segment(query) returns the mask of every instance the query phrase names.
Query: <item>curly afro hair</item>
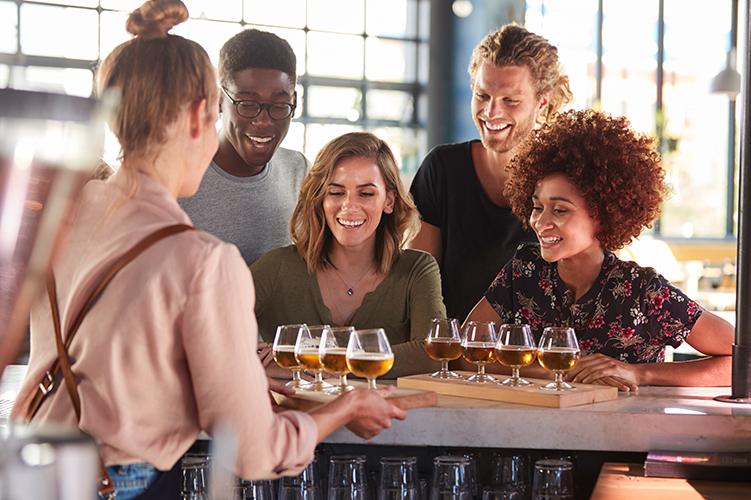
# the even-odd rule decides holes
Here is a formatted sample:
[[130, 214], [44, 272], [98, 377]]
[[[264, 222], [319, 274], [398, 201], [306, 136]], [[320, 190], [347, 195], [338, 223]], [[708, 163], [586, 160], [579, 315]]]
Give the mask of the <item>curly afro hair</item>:
[[222, 85], [227, 85], [232, 82], [236, 73], [249, 69], [270, 69], [279, 71], [288, 74], [294, 86], [296, 82], [296, 57], [289, 43], [285, 40], [272, 33], [253, 29], [245, 29], [227, 40], [220, 50], [218, 66], [218, 76]]
[[590, 110], [582, 111], [571, 110], [558, 115], [554, 121], [532, 132], [508, 167], [509, 177], [504, 192], [516, 216], [528, 227], [533, 206], [532, 197], [539, 181], [552, 174], [559, 173], [565, 175], [587, 202], [589, 214], [599, 223], [596, 237], [605, 249], [616, 250], [628, 244], [659, 216], [662, 202], [669, 192], [659, 154], [655, 148], [655, 139], [647, 134], [637, 133], [625, 117], [613, 117], [607, 114]]

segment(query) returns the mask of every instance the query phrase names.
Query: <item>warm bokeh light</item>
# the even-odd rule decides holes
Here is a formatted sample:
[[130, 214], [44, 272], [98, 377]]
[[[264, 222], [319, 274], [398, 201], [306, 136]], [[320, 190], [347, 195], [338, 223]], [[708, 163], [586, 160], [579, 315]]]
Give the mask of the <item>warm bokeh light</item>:
[[[560, 59], [570, 77], [575, 100], [569, 106], [574, 108], [597, 107], [612, 114], [627, 116], [636, 130], [656, 135], [659, 123], [663, 129], [663, 161], [674, 192], [664, 207], [659, 234], [669, 237], [720, 238], [725, 237], [725, 213], [727, 168], [728, 101], [725, 95], [710, 94], [709, 85], [712, 77], [723, 68], [729, 43], [731, 0], [721, 0], [707, 8], [707, 4], [698, 0], [666, 0], [664, 6], [665, 32], [664, 40], [663, 111], [657, 115], [657, 26], [659, 11], [659, 0], [640, 0], [604, 3], [602, 100], [596, 103], [596, 32], [597, 0], [527, 1], [526, 26], [549, 39], [559, 50]], [[571, 30], [573, 24], [582, 29]]]

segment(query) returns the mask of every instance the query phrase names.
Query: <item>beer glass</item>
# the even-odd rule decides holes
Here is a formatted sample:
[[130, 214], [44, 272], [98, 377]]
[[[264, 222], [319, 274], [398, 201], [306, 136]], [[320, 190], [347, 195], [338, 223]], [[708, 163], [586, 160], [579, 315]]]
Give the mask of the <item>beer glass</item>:
[[64, 237], [74, 216], [80, 189], [99, 162], [97, 158], [104, 140], [104, 114], [111, 108], [103, 101], [59, 94], [34, 92], [5, 88], [0, 90], [0, 371], [16, 357], [20, 343], [27, 331], [30, 304], [39, 286], [43, 288], [48, 264], [64, 245]]
[[535, 467], [532, 500], [574, 500], [574, 487], [573, 480], [572, 463], [565, 460], [549, 459], [535, 461]]
[[543, 386], [542, 389], [555, 391], [572, 390], [577, 388], [563, 381], [563, 373], [572, 370], [578, 362], [580, 355], [580, 351], [577, 338], [573, 328], [563, 327], [546, 327], [538, 345], [538, 361], [542, 367], [555, 373], [555, 381]]
[[496, 361], [496, 346], [497, 340], [496, 336], [495, 323], [491, 322], [478, 322], [472, 321], [467, 324], [463, 334], [462, 341], [463, 357], [468, 361], [478, 365], [478, 373], [468, 378], [467, 381], [481, 383], [497, 382], [497, 379], [489, 375], [485, 374], [485, 365]]
[[208, 478], [209, 474], [209, 459], [208, 455], [199, 455], [187, 454], [181, 459], [182, 479], [181, 493], [180, 498], [184, 500], [209, 500]]
[[472, 487], [470, 479], [470, 459], [465, 457], [445, 455], [436, 457], [434, 459], [433, 475], [430, 496], [430, 500], [472, 500]]
[[367, 482], [366, 459], [365, 455], [347, 454], [342, 455], [335, 455], [330, 458], [329, 471], [329, 480], [327, 500], [368, 500], [368, 489]]
[[500, 363], [512, 369], [512, 376], [500, 383], [501, 385], [512, 386], [525, 386], [532, 385], [532, 383], [519, 377], [519, 368], [532, 364], [536, 356], [536, 347], [529, 325], [523, 324], [505, 324], [500, 327], [498, 336], [497, 349], [497, 356]]
[[307, 329], [306, 324], [293, 324], [289, 325], [282, 325], [277, 328], [273, 346], [274, 361], [282, 368], [292, 370], [293, 377], [291, 381], [285, 385], [295, 389], [305, 389], [311, 385], [307, 382], [303, 381], [300, 376], [301, 367], [295, 356], [295, 345], [300, 332]]
[[417, 461], [416, 457], [406, 457], [393, 456], [380, 458], [380, 480], [378, 494], [378, 500], [419, 500], [417, 471], [416, 466]]
[[449, 449], [445, 451], [444, 455], [467, 458], [469, 462], [468, 474], [471, 494], [473, 499], [478, 499], [481, 495], [481, 485], [478, 481], [478, 475], [477, 460], [474, 453], [459, 449]]
[[431, 321], [431, 329], [424, 343], [427, 354], [433, 359], [441, 361], [442, 365], [440, 370], [430, 375], [430, 377], [441, 379], [449, 379], [462, 378], [457, 374], [449, 371], [448, 366], [449, 361], [455, 360], [462, 356], [461, 337], [459, 331], [458, 321], [453, 318], [433, 318]]
[[348, 385], [346, 376], [349, 372], [349, 368], [347, 364], [346, 355], [347, 348], [351, 334], [355, 329], [349, 325], [344, 327], [328, 327], [323, 331], [319, 348], [319, 356], [322, 364], [325, 371], [339, 376], [339, 384], [325, 391], [327, 394], [342, 394], [355, 387]]
[[246, 480], [240, 479], [235, 489], [235, 494], [232, 500], [274, 500], [272, 493], [272, 485], [271, 481], [263, 480]]
[[520, 500], [527, 500], [531, 491], [531, 484], [530, 461], [528, 456], [524, 455], [506, 455], [494, 454], [493, 458], [491, 479], [492, 485], [509, 488], [519, 493]]
[[522, 495], [518, 491], [511, 487], [503, 486], [487, 486], [483, 489], [482, 500], [523, 500]]
[[368, 388], [376, 389], [376, 378], [385, 374], [392, 368], [394, 361], [394, 356], [391, 346], [384, 330], [380, 329], [356, 330], [352, 333], [347, 349], [347, 362], [351, 372], [357, 376], [368, 379]]
[[322, 374], [324, 369], [319, 354], [319, 350], [322, 334], [326, 330], [331, 328], [327, 325], [318, 325], [314, 326], [309, 326], [305, 329], [300, 331], [296, 341], [294, 354], [301, 367], [306, 370], [314, 373], [314, 379], [305, 390], [310, 391], [324, 391], [332, 388], [331, 384], [323, 381]]
[[318, 484], [315, 469], [316, 460], [314, 460], [297, 476], [292, 477], [286, 476], [280, 477], [279, 484], [278, 500], [321, 500], [322, 497], [318, 489]]

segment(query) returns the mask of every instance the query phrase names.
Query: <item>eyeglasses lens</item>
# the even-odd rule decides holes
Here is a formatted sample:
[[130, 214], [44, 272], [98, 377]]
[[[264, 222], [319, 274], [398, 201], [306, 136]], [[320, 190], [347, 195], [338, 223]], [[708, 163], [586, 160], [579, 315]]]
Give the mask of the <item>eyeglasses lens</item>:
[[269, 105], [262, 105], [253, 101], [242, 101], [237, 104], [238, 114], [247, 118], [254, 118], [260, 114], [263, 108], [267, 108], [270, 117], [275, 120], [283, 120], [289, 117], [293, 111], [293, 107], [291, 104], [283, 103], [277, 103]]

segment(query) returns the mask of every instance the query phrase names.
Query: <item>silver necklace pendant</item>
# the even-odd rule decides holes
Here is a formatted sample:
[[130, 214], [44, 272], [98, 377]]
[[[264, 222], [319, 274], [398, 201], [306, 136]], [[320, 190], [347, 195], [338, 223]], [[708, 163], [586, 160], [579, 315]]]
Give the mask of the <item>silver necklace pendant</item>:
[[350, 296], [354, 295], [353, 294], [353, 290], [351, 288], [347, 290], [347, 294]]

